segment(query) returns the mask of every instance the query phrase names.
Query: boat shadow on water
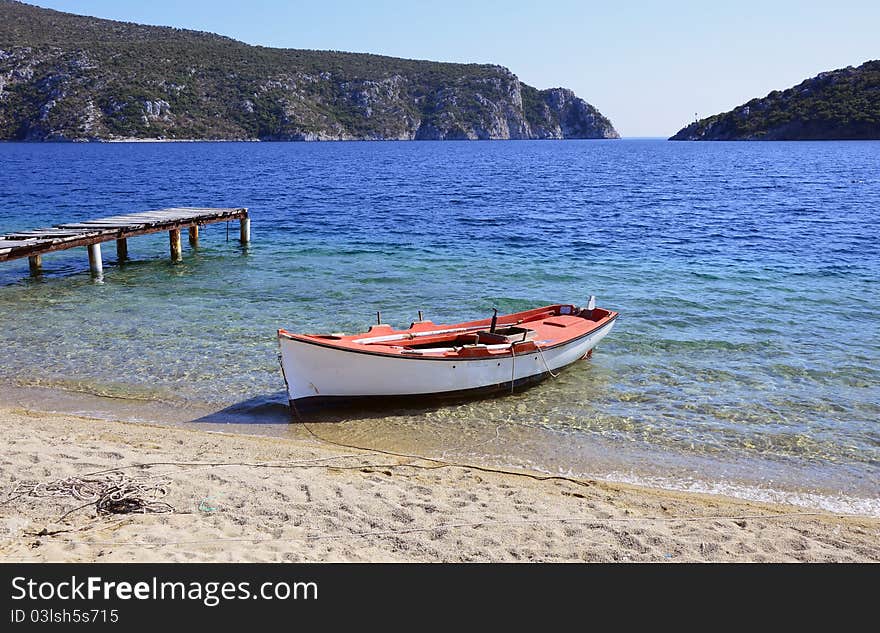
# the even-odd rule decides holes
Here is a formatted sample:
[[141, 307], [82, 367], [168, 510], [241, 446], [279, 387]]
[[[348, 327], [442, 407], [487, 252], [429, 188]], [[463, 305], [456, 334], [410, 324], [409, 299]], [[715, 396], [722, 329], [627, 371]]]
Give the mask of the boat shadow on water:
[[191, 423], [210, 424], [275, 425], [303, 422], [326, 423], [385, 418], [391, 416], [418, 416], [438, 409], [451, 403], [440, 401], [409, 401], [403, 402], [398, 399], [391, 399], [356, 401], [344, 401], [316, 406], [302, 407], [296, 411], [288, 404], [286, 392], [280, 391], [275, 393], [257, 396], [233, 404], [227, 407], [192, 420]]
[[[482, 395], [460, 395], [444, 397], [430, 396], [396, 397], [375, 397], [331, 402], [294, 408], [287, 402], [285, 390], [257, 396], [233, 404], [190, 421], [191, 423], [208, 424], [273, 425], [305, 423], [336, 423], [404, 416], [409, 417], [419, 417], [446, 407], [480, 401], [491, 401], [511, 395], [511, 391]], [[535, 388], [534, 383], [515, 387], [516, 394]]]

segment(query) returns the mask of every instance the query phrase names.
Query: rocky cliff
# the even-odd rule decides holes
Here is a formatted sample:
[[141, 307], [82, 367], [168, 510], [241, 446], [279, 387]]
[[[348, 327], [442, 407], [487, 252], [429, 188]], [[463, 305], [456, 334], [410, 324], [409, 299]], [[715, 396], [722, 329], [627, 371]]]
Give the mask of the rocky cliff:
[[610, 121], [595, 108], [564, 88], [538, 90], [524, 84], [506, 68], [492, 65], [434, 63], [362, 54], [255, 47], [213, 34], [111, 21], [56, 12], [8, 0], [0, 0], [0, 140], [229, 139], [289, 140], [494, 139], [619, 138]]
[[693, 123], [679, 131], [671, 140], [835, 140], [880, 139], [880, 61], [869, 61], [856, 68], [850, 67], [820, 74], [784, 91], [774, 91], [762, 99], [754, 99], [729, 112], [712, 116]]

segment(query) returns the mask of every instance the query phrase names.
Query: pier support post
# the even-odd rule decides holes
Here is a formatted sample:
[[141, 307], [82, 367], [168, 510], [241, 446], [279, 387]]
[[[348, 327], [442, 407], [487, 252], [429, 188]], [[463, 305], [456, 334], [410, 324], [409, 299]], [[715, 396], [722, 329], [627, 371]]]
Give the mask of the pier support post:
[[199, 225], [194, 225], [189, 227], [189, 243], [192, 248], [198, 247], [199, 235]]
[[120, 264], [128, 259], [127, 239], [123, 238], [124, 239], [116, 239], [116, 247], [117, 259]]
[[250, 242], [250, 217], [241, 217], [240, 220], [240, 240], [242, 244], [246, 244]]
[[42, 256], [40, 255], [28, 256], [29, 268], [31, 275], [37, 275], [41, 274], [42, 270]]
[[89, 265], [91, 273], [95, 275], [102, 275], [103, 267], [101, 249], [101, 243], [97, 243], [88, 246]]
[[181, 233], [181, 229], [173, 229], [169, 231], [171, 257], [172, 261], [180, 261], [182, 258]]

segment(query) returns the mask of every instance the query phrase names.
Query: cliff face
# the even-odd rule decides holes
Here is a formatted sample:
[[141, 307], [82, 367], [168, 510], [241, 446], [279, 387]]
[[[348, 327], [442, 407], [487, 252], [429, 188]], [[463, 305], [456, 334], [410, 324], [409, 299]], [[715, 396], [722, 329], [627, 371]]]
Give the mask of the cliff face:
[[358, 54], [254, 47], [213, 34], [101, 20], [42, 9], [7, 0], [0, 0], [0, 140], [109, 140], [125, 138], [306, 140], [619, 138], [609, 120], [569, 90], [558, 88], [540, 91], [521, 83], [511, 71], [495, 65], [449, 64]]
[[851, 67], [823, 73], [784, 91], [774, 91], [762, 99], [755, 99], [728, 112], [697, 121], [679, 131], [669, 140], [839, 140], [880, 139], [880, 61], [869, 61], [856, 68]]

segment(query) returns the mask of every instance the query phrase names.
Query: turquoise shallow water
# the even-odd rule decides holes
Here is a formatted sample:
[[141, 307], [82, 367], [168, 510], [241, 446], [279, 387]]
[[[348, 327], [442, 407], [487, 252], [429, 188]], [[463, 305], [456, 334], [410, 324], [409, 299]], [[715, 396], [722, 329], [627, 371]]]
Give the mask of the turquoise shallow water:
[[880, 143], [681, 143], [630, 141], [265, 144], [261, 143], [63, 145], [0, 144], [0, 232], [122, 212], [181, 205], [249, 206], [254, 242], [243, 249], [221, 224], [204, 228], [201, 247], [176, 264], [167, 261], [167, 235], [136, 238], [128, 244], [133, 262], [117, 268], [110, 247], [103, 282], [90, 279], [84, 249], [47, 255], [42, 278], [28, 278], [26, 261], [0, 264], [0, 380], [10, 386], [41, 386], [211, 411], [235, 412], [235, 431], [286, 434], [298, 432], [285, 424], [274, 332], [278, 327], [306, 331], [359, 331], [381, 310], [386, 322], [405, 326], [420, 309], [435, 322], [463, 320], [557, 301], [583, 302], [590, 293], [623, 316], [592, 358], [525, 394], [434, 409], [337, 413], [327, 417], [320, 431], [339, 440], [507, 464], [799, 503], [880, 515], [880, 255]]

